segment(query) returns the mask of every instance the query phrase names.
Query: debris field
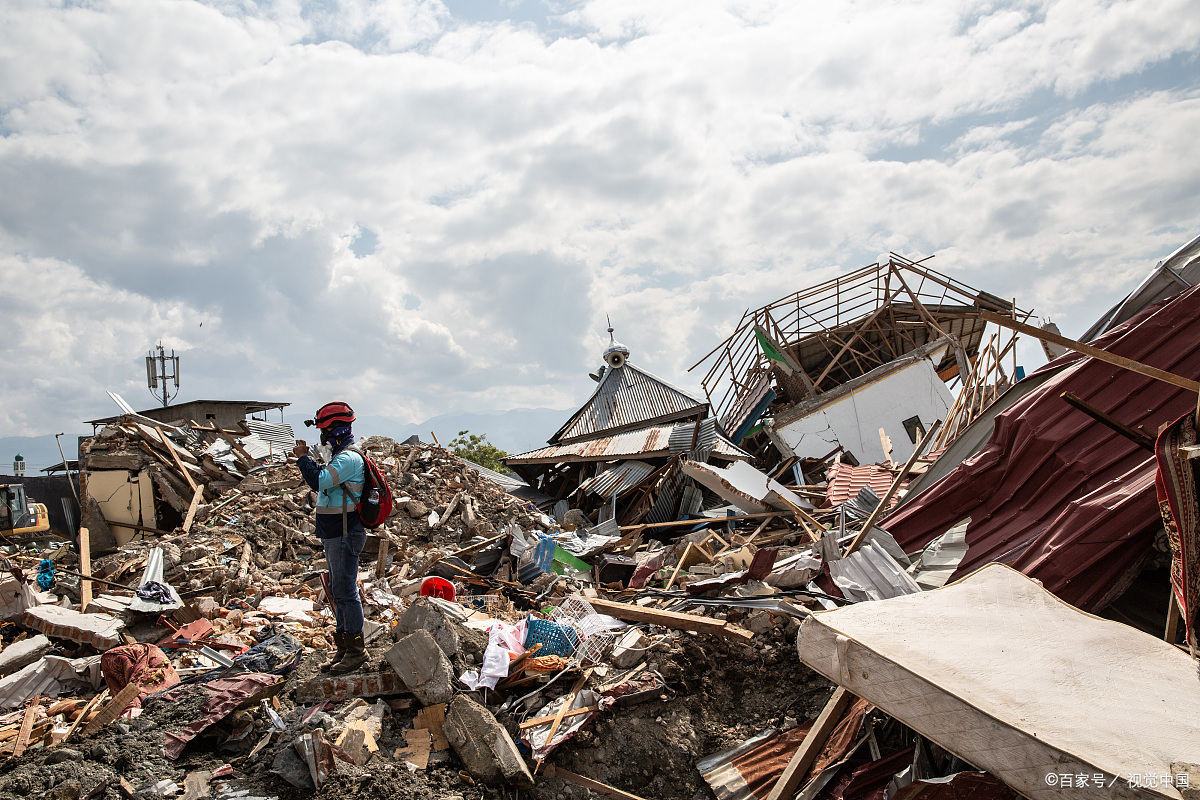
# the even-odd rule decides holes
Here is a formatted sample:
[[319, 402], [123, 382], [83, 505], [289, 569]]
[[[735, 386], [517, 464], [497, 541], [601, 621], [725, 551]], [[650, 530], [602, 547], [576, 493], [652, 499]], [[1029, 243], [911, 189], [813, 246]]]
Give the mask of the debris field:
[[[0, 596], [0, 797], [75, 800], [242, 798], [577, 798], [821, 800], [1056, 797], [1189, 798], [1200, 794], [1200, 744], [1189, 727], [1200, 708], [1196, 668], [1200, 502], [1197, 497], [1200, 238], [1183, 246], [1077, 341], [1008, 301], [898, 256], [746, 313], [733, 334], [701, 361], [700, 394], [678, 388], [642, 368], [611, 330], [591, 396], [541, 448], [507, 457], [510, 473], [496, 473], [415, 436], [403, 442], [356, 428], [357, 446], [383, 470], [395, 504], [391, 516], [369, 532], [357, 575], [369, 661], [347, 675], [319, 671], [335, 627], [313, 515], [316, 499], [295, 465], [292, 428], [258, 419], [198, 422], [164, 407], [101, 420], [79, 449], [77, 530], [5, 542]], [[1041, 342], [1050, 363], [1028, 373], [1017, 361], [1018, 336]]]

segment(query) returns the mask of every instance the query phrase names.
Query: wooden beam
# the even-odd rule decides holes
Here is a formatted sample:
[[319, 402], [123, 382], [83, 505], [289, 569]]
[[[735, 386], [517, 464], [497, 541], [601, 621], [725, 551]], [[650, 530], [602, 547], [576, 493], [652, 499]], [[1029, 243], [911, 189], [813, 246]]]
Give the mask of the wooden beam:
[[884, 514], [888, 504], [898, 491], [900, 484], [910, 471], [919, 456], [943, 424], [940, 419], [934, 424], [917, 445], [902, 469], [896, 476], [884, 496], [868, 518], [861, 531], [850, 544], [842, 556], [847, 557], [857, 550], [880, 517]]
[[884, 299], [880, 306], [860, 325], [843, 345], [841, 349], [826, 366], [814, 382], [816, 386], [820, 385], [846, 352], [851, 349], [851, 344], [861, 336], [862, 331], [872, 323], [890, 304], [890, 297]]
[[174, 446], [161, 428], [157, 430], [159, 437], [166, 447], [168, 452], [178, 467], [180, 472], [188, 483], [192, 490], [195, 491], [197, 486], [189, 471], [185, 468], [181, 459]]
[[772, 789], [767, 800], [790, 800], [800, 787], [800, 783], [810, 768], [850, 702], [855, 697], [842, 687], [838, 687], [802, 741], [800, 747], [792, 757], [784, 771]]
[[619, 800], [644, 800], [646, 799], [603, 783], [551, 765], [547, 768], [546, 777], [556, 777], [567, 782]]
[[1146, 450], [1154, 453], [1155, 447], [1155, 440], [1148, 435], [1121, 422], [1110, 415], [1094, 407], [1071, 392], [1063, 392], [1059, 397], [1072, 406]]
[[1035, 338], [1062, 346], [1101, 361], [1175, 386], [1195, 393], [1200, 392], [1200, 383], [1178, 375], [1146, 365], [1087, 344], [1048, 332], [990, 311], [980, 311], [980, 317], [988, 321]]
[[189, 532], [194, 520], [199, 504], [203, 497], [203, 493], [204, 489], [203, 485], [196, 485], [194, 488], [194, 494], [188, 509], [182, 528], [183, 533]]
[[694, 526], [707, 523], [717, 523], [724, 524], [731, 521], [735, 522], [744, 520], [759, 519], [784, 515], [792, 512], [776, 511], [762, 512], [718, 518], [706, 518], [670, 521], [666, 522], [620, 526], [620, 531], [641, 531], [652, 528], [687, 526], [688, 525]]
[[750, 631], [732, 626], [725, 622], [715, 619], [621, 603], [600, 598], [591, 598], [588, 602], [596, 609], [622, 620], [655, 624], [670, 628], [694, 631], [722, 636], [729, 639], [745, 641], [754, 637]]

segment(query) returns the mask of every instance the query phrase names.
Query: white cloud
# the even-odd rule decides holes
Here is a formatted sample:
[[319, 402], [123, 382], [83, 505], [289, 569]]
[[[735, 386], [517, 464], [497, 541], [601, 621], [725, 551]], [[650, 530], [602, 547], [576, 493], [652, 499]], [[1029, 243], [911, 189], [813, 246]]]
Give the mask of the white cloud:
[[[744, 310], [887, 252], [939, 253], [936, 268], [1054, 315], [1068, 333], [1081, 330], [1157, 257], [1192, 235], [1200, 169], [1190, 154], [1200, 111], [1200, 84], [1178, 65], [1196, 59], [1200, 2], [796, 3], [580, 1], [565, 8], [553, 36], [532, 26], [456, 19], [436, 0], [240, 3], [118, 2], [89, 6], [21, 1], [5, 7], [0, 43], [0, 182], [0, 253], [5, 271], [25, 270], [45, 280], [9, 282], [0, 295], [13, 308], [51, 303], [60, 321], [22, 343], [22, 365], [55, 363], [72, 376], [65, 385], [48, 369], [10, 400], [5, 433], [35, 433], [106, 411], [102, 388], [140, 383], [140, 356], [158, 337], [176, 337], [184, 356], [185, 394], [281, 398], [315, 406], [326, 393], [360, 393], [364, 410], [416, 418], [451, 408], [568, 405], [588, 393], [606, 313], [643, 366], [694, 389], [699, 380], [681, 371], [723, 337]], [[349, 246], [364, 228], [378, 238], [374, 252], [357, 258]]]

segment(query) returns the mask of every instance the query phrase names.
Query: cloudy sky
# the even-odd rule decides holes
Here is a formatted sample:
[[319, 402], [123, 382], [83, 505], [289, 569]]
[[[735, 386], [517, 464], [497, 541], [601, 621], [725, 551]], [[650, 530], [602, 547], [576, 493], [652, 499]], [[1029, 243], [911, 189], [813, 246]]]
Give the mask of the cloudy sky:
[[147, 406], [142, 357], [158, 339], [182, 355], [183, 398], [288, 399], [306, 412], [327, 398], [344, 397], [363, 413], [414, 421], [449, 410], [573, 406], [590, 391], [608, 313], [635, 362], [690, 389], [699, 385], [686, 368], [728, 333], [742, 311], [892, 251], [934, 259], [930, 266], [1053, 318], [1068, 335], [1080, 333], [1160, 258], [1199, 232], [1200, 0], [1018, 2], [614, 0], [212, 0], [5, 0], [0, 10], [0, 298], [7, 329], [0, 435], [30, 435], [80, 429], [79, 421], [113, 412], [105, 388]]

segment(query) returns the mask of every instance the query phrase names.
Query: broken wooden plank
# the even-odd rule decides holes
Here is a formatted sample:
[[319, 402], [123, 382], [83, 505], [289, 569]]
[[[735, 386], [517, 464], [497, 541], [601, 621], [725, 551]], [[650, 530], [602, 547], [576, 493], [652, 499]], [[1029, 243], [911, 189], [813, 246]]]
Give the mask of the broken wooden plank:
[[[531, 719], [520, 723], [519, 730], [525, 730], [548, 722], [552, 722], [558, 715], [549, 715]], [[567, 718], [583, 714], [595, 712], [599, 710], [599, 706], [586, 706], [588, 707], [570, 710], [563, 714], [562, 718]]]
[[162, 429], [157, 429], [158, 436], [166, 447], [168, 452], [178, 467], [179, 471], [188, 483], [193, 492], [197, 489], [197, 485], [190, 473], [184, 466], [179, 454], [176, 449]]
[[99, 703], [104, 701], [109, 695], [109, 690], [105, 688], [91, 699], [85, 706], [73, 722], [62, 741], [67, 741], [75, 731], [86, 719], [91, 710]]
[[[592, 674], [592, 668], [588, 668], [583, 672], [571, 689], [564, 697], [560, 710], [554, 716], [545, 743], [546, 748], [551, 747], [555, 736], [567, 711], [575, 700], [578, 694]], [[538, 767], [544, 759], [544, 756], [538, 760]]]
[[417, 728], [428, 730], [433, 738], [433, 750], [438, 752], [448, 749], [450, 745], [443, 729], [447, 704], [442, 703], [425, 707], [418, 711], [415, 717], [413, 725]]
[[424, 770], [427, 766], [431, 754], [432, 744], [430, 732], [423, 728], [414, 728], [403, 731], [407, 746], [395, 750], [393, 757], [406, 762], [420, 770]]
[[655, 624], [677, 629], [688, 630], [722, 636], [726, 638], [745, 641], [754, 637], [752, 633], [720, 620], [680, 613], [648, 608], [597, 598], [587, 601], [597, 610], [626, 621], [643, 622]]
[[97, 732], [120, 716], [129, 706], [138, 695], [140, 688], [136, 683], [131, 683], [126, 686], [104, 706], [92, 721], [85, 727], [85, 734], [91, 735]]
[[[88, 527], [80, 526], [79, 531], [79, 549], [80, 571], [82, 575], [90, 576], [91, 571], [90, 533]], [[90, 580], [82, 579], [80, 585], [80, 610], [86, 609], [93, 599], [92, 592], [92, 584]]]
[[646, 799], [603, 783], [551, 765], [547, 768], [546, 777], [556, 777], [565, 781], [620, 800], [646, 800]]
[[854, 696], [842, 687], [838, 687], [802, 741], [800, 747], [792, 757], [784, 771], [774, 786], [767, 800], [786, 800], [791, 798], [800, 787], [800, 783], [819, 754], [826, 741]]
[[24, 753], [28, 746], [33, 729], [33, 726], [37, 711], [40, 706], [41, 695], [34, 697], [25, 712], [19, 732], [14, 746], [13, 755], [14, 758], [18, 757]]
[[386, 538], [381, 538], [378, 543], [377, 558], [375, 568], [375, 574], [377, 579], [383, 579], [386, 573], [387, 565], [387, 559], [389, 547], [389, 540]]
[[204, 488], [202, 484], [194, 487], [194, 494], [190, 504], [181, 530], [185, 533], [189, 532], [194, 520], [197, 510], [203, 497]]

